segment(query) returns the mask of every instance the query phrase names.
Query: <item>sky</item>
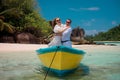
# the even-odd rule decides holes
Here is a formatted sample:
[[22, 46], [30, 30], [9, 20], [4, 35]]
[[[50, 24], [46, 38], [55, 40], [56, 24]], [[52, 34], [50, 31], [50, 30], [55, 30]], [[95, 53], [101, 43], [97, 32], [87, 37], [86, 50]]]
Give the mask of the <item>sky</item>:
[[57, 17], [61, 17], [60, 18], [63, 24], [65, 23], [66, 19], [68, 19], [68, 18], [72, 20], [72, 22], [71, 26], [74, 28], [79, 26], [79, 27], [84, 29], [86, 34], [87, 35], [91, 35], [95, 34], [99, 32], [105, 32], [114, 27], [119, 25], [120, 23], [120, 0], [38, 0], [38, 2], [40, 9], [40, 13], [43, 18], [47, 20], [52, 20]]

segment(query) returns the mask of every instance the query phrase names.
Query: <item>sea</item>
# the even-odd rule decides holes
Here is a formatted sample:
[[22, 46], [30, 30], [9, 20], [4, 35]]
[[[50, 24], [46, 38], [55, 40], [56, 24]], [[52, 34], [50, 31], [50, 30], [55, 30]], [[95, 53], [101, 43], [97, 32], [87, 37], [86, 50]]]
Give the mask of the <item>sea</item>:
[[[0, 51], [0, 58], [4, 61], [0, 61], [0, 80], [120, 80], [120, 42], [106, 42], [108, 41], [102, 42], [104, 41], [100, 42], [100, 41], [98, 42], [99, 46], [96, 46], [94, 45], [88, 48], [82, 48], [86, 53], [83, 58], [78, 67], [75, 71], [65, 76], [60, 77], [55, 75], [50, 72], [49, 72], [47, 76], [46, 75], [46, 70], [45, 72], [42, 68], [42, 65], [38, 58], [36, 53], [34, 52], [18, 52], [15, 54], [9, 53], [12, 55], [4, 55], [7, 53], [1, 53]], [[21, 55], [25, 53], [26, 53], [30, 54], [27, 56], [26, 54], [25, 58]], [[14, 56], [12, 59], [12, 57], [8, 60], [6, 59], [10, 56]], [[19, 56], [15, 55], [17, 54], [21, 54]], [[106, 46], [104, 46], [100, 44], [104, 44]], [[14, 60], [18, 60], [17, 62]], [[20, 59], [23, 58], [22, 60]], [[78, 44], [77, 46], [79, 46]], [[77, 48], [76, 46], [75, 48]], [[46, 76], [46, 78], [44, 77]], [[69, 65], [69, 62], [68, 63]]]
[[94, 41], [95, 43], [101, 45], [99, 44], [103, 45], [101, 44], [105, 45], [118, 46], [120, 46], [120, 41]]
[[[88, 50], [89, 49], [84, 49], [85, 52], [86, 50], [86, 54], [85, 54], [83, 59], [80, 63], [78, 69], [73, 73], [66, 75], [68, 76], [59, 77], [51, 74], [51, 73], [47, 76], [46, 80], [120, 80], [120, 44], [119, 40], [118, 42], [112, 42], [108, 41], [110, 42], [105, 41], [103, 42], [104, 41], [100, 42], [101, 41], [95, 43], [101, 43], [105, 45], [104, 47], [99, 48], [95, 47], [97, 48], [92, 48], [92, 47]], [[43, 79], [45, 77], [44, 75]], [[100, 46], [102, 46], [101, 44]]]

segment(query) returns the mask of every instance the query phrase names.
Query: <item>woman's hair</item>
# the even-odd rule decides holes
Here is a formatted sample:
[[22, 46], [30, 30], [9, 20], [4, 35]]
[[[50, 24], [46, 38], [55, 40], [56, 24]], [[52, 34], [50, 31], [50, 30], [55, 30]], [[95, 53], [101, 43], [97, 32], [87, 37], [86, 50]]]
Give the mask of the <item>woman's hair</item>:
[[53, 29], [57, 23], [56, 24], [56, 19], [57, 19], [61, 19], [57, 17], [57, 18], [56, 17], [53, 21], [53, 27], [52, 25]]

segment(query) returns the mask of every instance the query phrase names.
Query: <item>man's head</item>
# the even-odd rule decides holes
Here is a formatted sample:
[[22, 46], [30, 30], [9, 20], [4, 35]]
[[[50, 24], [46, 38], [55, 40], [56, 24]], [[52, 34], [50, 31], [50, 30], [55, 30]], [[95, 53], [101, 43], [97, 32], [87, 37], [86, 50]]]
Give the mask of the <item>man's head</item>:
[[66, 21], [66, 25], [70, 25], [72, 21], [70, 20], [72, 19], [67, 19]]

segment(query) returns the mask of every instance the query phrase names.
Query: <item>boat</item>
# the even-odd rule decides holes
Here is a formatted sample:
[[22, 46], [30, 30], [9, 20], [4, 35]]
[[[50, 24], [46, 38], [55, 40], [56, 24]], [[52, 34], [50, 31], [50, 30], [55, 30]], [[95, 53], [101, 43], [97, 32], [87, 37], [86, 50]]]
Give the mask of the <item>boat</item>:
[[81, 50], [73, 48], [62, 46], [52, 46], [54, 47], [42, 48], [41, 48], [37, 50], [36, 51], [39, 58], [42, 63], [42, 64], [46, 70], [50, 69], [49, 71], [54, 73], [58, 76], [63, 76], [69, 73], [72, 73], [73, 72], [78, 68], [81, 61], [82, 60], [85, 53], [83, 50]]

